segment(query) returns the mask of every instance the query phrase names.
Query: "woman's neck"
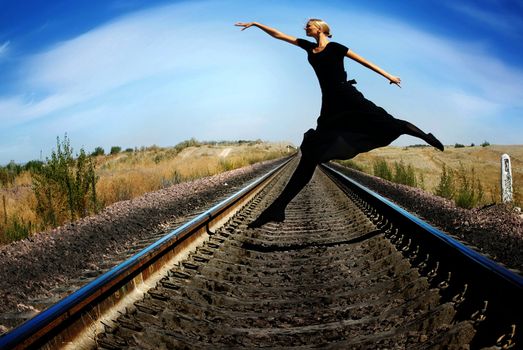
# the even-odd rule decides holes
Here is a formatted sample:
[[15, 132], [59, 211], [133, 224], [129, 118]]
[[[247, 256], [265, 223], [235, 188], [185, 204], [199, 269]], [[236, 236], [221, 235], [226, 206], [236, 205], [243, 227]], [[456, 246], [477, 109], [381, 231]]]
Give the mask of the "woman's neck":
[[329, 42], [329, 41], [326, 35], [322, 33], [320, 33], [320, 35], [316, 38], [317, 44], [318, 47], [321, 48], [325, 47]]

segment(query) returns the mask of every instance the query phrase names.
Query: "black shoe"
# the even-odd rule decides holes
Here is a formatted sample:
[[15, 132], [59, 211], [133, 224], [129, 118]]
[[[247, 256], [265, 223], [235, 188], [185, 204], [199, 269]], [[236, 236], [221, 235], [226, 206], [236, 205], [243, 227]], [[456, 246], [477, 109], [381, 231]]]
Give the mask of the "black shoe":
[[444, 147], [443, 145], [433, 134], [429, 133], [428, 133], [424, 139], [428, 144], [440, 150], [440, 151], [444, 151]]
[[269, 222], [283, 222], [285, 219], [285, 213], [284, 209], [271, 208], [270, 205], [268, 208], [261, 213], [259, 217], [250, 223], [248, 225], [249, 228], [258, 228]]

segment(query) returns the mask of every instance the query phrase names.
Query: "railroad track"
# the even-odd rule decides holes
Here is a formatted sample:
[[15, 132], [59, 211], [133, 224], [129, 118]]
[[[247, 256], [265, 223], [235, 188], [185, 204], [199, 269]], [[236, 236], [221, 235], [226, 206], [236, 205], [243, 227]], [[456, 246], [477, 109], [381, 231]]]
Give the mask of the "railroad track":
[[281, 191], [295, 164], [294, 160], [285, 166], [181, 227], [143, 251], [0, 339], [0, 348], [23, 347], [94, 347], [102, 349], [215, 348], [298, 348], [364, 349], [515, 348], [523, 343], [521, 328], [523, 279], [477, 254], [377, 195], [348, 179], [331, 167], [316, 172], [312, 181], [287, 207], [285, 223], [270, 223], [257, 230], [245, 227]]

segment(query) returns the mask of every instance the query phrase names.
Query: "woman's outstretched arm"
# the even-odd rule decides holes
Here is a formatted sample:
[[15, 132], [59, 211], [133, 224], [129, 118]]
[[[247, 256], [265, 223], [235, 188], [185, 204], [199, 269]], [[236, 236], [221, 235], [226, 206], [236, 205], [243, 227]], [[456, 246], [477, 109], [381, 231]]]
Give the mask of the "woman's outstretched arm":
[[382, 69], [374, 64], [368, 61], [351, 50], [348, 50], [346, 56], [350, 58], [368, 68], [383, 76], [389, 80], [390, 84], [394, 84], [400, 87], [401, 79], [398, 77], [392, 75]]
[[297, 38], [283, 33], [275, 29], [259, 23], [255, 22], [250, 22], [246, 23], [242, 22], [239, 22], [234, 25], [237, 26], [243, 27], [242, 31], [252, 26], [258, 27], [264, 31], [268, 34], [277, 39], [285, 41], [292, 44], [297, 45]]

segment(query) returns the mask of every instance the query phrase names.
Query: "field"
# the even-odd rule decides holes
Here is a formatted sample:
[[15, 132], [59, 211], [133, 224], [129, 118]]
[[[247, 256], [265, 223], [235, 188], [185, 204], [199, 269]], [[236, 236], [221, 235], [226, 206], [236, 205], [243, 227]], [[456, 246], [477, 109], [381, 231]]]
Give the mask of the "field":
[[[257, 141], [222, 142], [218, 143], [200, 143], [194, 140], [189, 140], [174, 147], [164, 148], [155, 146], [93, 157], [97, 179], [96, 185], [96, 206], [98, 210], [118, 201], [130, 199], [174, 184], [223, 172], [265, 160], [277, 158], [290, 154], [296, 150], [284, 143], [268, 143]], [[515, 205], [523, 205], [523, 146], [517, 145], [505, 146], [492, 145], [484, 147], [447, 147], [443, 153], [430, 147], [384, 147], [358, 156], [351, 160], [341, 163], [374, 174], [376, 161], [385, 161], [393, 171], [397, 163], [412, 167], [418, 186], [433, 194], [440, 183], [443, 166], [457, 173], [466, 173], [480, 183], [483, 193], [482, 198], [472, 206], [480, 206], [500, 202], [500, 157], [504, 152], [511, 156]], [[15, 177], [12, 182], [0, 186], [0, 243], [6, 243], [52, 227], [36, 211], [37, 201], [33, 189], [33, 180], [29, 171], [23, 171]], [[59, 203], [53, 213], [57, 218], [55, 227], [71, 220], [66, 203]], [[92, 207], [84, 215], [92, 214]]]
[[[278, 158], [295, 152], [294, 147], [288, 147], [286, 143], [269, 143], [260, 141], [208, 142], [201, 143], [195, 140], [188, 140], [174, 147], [163, 148], [155, 146], [93, 157], [95, 172], [98, 179], [96, 183], [96, 205], [98, 210], [118, 201], [132, 199], [145, 193], [167, 187], [174, 184], [216, 174], [266, 160]], [[0, 185], [0, 243], [5, 243], [22, 238], [39, 231], [53, 227], [37, 213], [37, 201], [33, 189], [33, 180], [29, 171], [22, 171], [11, 183]], [[71, 221], [67, 203], [58, 203], [52, 212], [58, 225]]]
[[455, 148], [451, 146], [446, 147], [445, 151], [441, 152], [431, 147], [384, 147], [358, 156], [352, 159], [350, 164], [360, 168], [367, 173], [373, 174], [373, 166], [376, 161], [381, 159], [392, 165], [393, 163], [402, 161], [406, 165], [410, 164], [418, 176], [421, 174], [423, 178], [423, 188], [428, 191], [434, 193], [435, 189], [440, 181], [443, 165], [457, 172], [461, 165], [469, 174], [474, 170], [475, 175], [482, 185], [484, 192], [483, 204], [497, 203], [501, 201], [500, 189], [501, 155], [505, 153], [509, 155], [511, 160], [515, 201], [517, 205], [523, 204], [523, 145], [504, 146], [500, 145], [491, 145], [484, 147], [480, 146]]

